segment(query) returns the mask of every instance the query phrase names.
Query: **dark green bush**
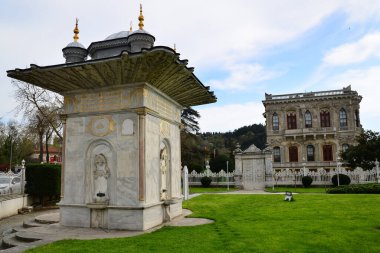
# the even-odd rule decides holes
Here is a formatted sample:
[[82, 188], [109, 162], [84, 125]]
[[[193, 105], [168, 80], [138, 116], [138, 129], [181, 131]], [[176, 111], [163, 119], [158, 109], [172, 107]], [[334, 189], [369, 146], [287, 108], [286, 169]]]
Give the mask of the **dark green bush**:
[[209, 187], [212, 181], [212, 178], [210, 177], [204, 176], [206, 177], [202, 177], [201, 179], [201, 183], [203, 187]]
[[188, 167], [189, 174], [190, 173], [194, 170], [198, 173], [200, 173], [205, 169], [204, 166], [194, 163], [190, 163]]
[[[343, 174], [339, 174], [339, 185], [349, 185], [351, 182], [351, 180], [347, 175]], [[334, 175], [332, 178], [332, 182], [335, 187], [338, 186], [337, 175]]]
[[27, 164], [26, 167], [26, 181], [27, 181], [25, 189], [28, 194], [36, 196], [42, 198], [45, 196], [53, 197], [52, 196], [60, 196], [61, 180], [61, 165], [45, 164]]
[[346, 194], [344, 193], [351, 194], [380, 194], [380, 184], [357, 184], [353, 185], [344, 185], [333, 188], [328, 189], [327, 192], [327, 193], [334, 194]]
[[302, 179], [302, 183], [305, 188], [311, 187], [309, 186], [311, 185], [313, 181], [312, 177], [308, 176], [303, 176]]

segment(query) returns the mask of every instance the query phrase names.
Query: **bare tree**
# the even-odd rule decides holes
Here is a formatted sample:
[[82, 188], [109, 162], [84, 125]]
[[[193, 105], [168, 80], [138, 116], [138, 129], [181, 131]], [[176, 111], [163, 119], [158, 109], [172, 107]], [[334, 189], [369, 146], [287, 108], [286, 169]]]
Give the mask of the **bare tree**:
[[17, 113], [23, 113], [24, 117], [30, 119], [31, 115], [34, 115], [37, 111], [40, 118], [41, 117], [40, 121], [46, 123], [56, 135], [58, 138], [63, 139], [61, 131], [62, 127], [62, 124], [59, 118], [59, 115], [62, 111], [63, 105], [63, 101], [62, 97], [58, 94], [51, 92], [28, 83], [16, 80], [12, 80], [12, 83], [15, 88], [15, 97], [19, 103], [16, 109]]

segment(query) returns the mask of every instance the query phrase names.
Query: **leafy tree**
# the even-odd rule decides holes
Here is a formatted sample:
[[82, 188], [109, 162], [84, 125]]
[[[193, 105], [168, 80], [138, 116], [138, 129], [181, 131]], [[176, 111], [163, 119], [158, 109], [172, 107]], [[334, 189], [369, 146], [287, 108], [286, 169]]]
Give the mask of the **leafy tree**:
[[13, 165], [21, 163], [21, 160], [26, 158], [33, 153], [33, 143], [30, 137], [29, 131], [18, 123], [14, 121], [9, 121], [6, 125], [2, 122], [0, 122], [0, 164], [7, 164], [11, 163]]
[[367, 130], [362, 133], [357, 139], [358, 145], [354, 146], [350, 146], [346, 151], [342, 153], [342, 158], [349, 163], [352, 168], [358, 167], [362, 167], [364, 169], [371, 169], [375, 166], [374, 163], [377, 158], [380, 162], [380, 136], [378, 132], [370, 131], [372, 130]]
[[230, 172], [234, 170], [234, 159], [227, 155], [218, 155], [216, 156], [211, 158], [210, 161], [210, 170], [213, 172], [218, 172], [222, 170], [224, 170], [226, 173], [227, 171], [227, 160], [228, 162], [228, 171]]
[[51, 130], [55, 133], [55, 135], [61, 139], [63, 139], [61, 131], [62, 125], [59, 116], [62, 111], [63, 105], [63, 98], [59, 94], [53, 93], [41, 88], [25, 82], [14, 80], [13, 79], [12, 83], [15, 88], [15, 98], [19, 103], [15, 110], [19, 113], [23, 113], [25, 118], [29, 118], [29, 116], [33, 114], [37, 114], [41, 117], [41, 121], [48, 125]]
[[183, 130], [187, 133], [196, 133], [200, 131], [198, 120], [200, 118], [200, 114], [197, 111], [190, 107], [187, 107], [183, 109], [181, 115], [181, 121], [184, 126]]

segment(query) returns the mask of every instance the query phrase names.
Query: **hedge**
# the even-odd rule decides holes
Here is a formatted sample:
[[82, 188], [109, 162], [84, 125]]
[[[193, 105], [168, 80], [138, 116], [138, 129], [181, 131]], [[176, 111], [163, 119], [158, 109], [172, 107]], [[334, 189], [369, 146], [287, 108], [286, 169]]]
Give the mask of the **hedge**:
[[309, 186], [312, 184], [313, 180], [311, 176], [306, 176], [302, 177], [302, 183], [305, 188], [311, 187]]
[[212, 178], [210, 177], [205, 176], [201, 178], [201, 182], [202, 186], [207, 188], [208, 187], [209, 187], [212, 181]]
[[380, 194], [380, 184], [356, 184], [354, 185], [344, 185], [333, 188], [328, 189], [327, 192], [327, 193], [334, 194]]
[[[344, 174], [339, 174], [339, 185], [349, 185], [351, 182], [351, 181], [350, 177]], [[335, 187], [338, 186], [337, 174], [336, 176], [335, 174], [332, 178], [332, 182]]]
[[61, 187], [61, 165], [45, 164], [27, 164], [26, 167], [26, 183], [25, 190], [28, 194], [37, 196], [41, 197], [46, 196], [55, 196], [60, 195]]

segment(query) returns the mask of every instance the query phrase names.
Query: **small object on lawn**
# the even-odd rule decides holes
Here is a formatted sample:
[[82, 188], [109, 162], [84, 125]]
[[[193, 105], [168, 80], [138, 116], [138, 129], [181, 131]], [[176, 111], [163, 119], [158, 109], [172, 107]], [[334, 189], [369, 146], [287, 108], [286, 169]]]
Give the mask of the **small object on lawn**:
[[288, 201], [290, 201], [288, 202], [293, 201], [293, 197], [292, 192], [286, 192], [285, 195], [285, 199], [283, 200]]

